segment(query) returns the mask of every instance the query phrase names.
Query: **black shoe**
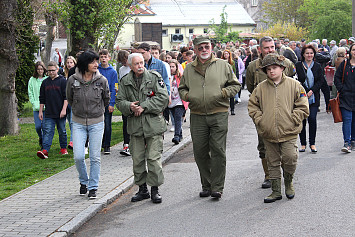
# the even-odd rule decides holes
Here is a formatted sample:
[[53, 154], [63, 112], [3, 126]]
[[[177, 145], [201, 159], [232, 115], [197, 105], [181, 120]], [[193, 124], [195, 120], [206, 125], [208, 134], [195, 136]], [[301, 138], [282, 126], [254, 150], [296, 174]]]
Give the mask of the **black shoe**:
[[83, 184], [80, 184], [80, 195], [85, 195], [87, 192], [87, 186]]
[[93, 190], [89, 190], [89, 194], [88, 195], [89, 199], [96, 199], [97, 198], [96, 191], [98, 190], [95, 189], [91, 189]]
[[317, 150], [315, 146], [314, 147], [313, 149], [310, 145], [311, 152], [313, 153], [317, 153]]
[[232, 112], [231, 110], [231, 115], [235, 115], [234, 109]]
[[139, 191], [131, 198], [131, 202], [133, 202], [142, 201], [142, 200], [150, 198], [150, 195], [148, 191], [147, 186], [148, 185], [144, 184], [139, 186]]
[[271, 181], [269, 179], [265, 179], [264, 182], [263, 182], [261, 187], [264, 189], [269, 188], [271, 188]]
[[214, 192], [214, 190], [211, 194], [211, 197], [214, 198], [219, 198], [217, 199], [221, 198], [222, 194], [221, 192]]
[[104, 147], [104, 155], [108, 155], [112, 152], [110, 152], [110, 147]]
[[162, 198], [160, 194], [159, 195], [159, 191], [157, 186], [152, 186], [151, 189], [151, 199], [153, 203], [160, 203], [162, 202]]
[[200, 192], [199, 195], [201, 197], [207, 197], [211, 196], [211, 191], [209, 190], [204, 190]]
[[172, 139], [172, 141], [175, 145], [179, 144], [180, 140], [179, 142], [180, 139], [175, 137]]
[[301, 149], [300, 147], [299, 152], [305, 152], [306, 148], [306, 145], [301, 145]]

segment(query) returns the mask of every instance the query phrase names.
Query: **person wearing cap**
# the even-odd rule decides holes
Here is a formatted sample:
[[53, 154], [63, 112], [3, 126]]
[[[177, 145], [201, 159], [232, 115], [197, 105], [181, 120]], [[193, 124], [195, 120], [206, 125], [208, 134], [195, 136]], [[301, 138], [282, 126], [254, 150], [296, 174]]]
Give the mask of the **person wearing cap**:
[[355, 37], [350, 37], [348, 40], [348, 42], [349, 46], [350, 46], [355, 43]]
[[[266, 73], [259, 67], [262, 65], [262, 61], [265, 56], [270, 53], [275, 53], [275, 46], [274, 41], [270, 36], [266, 36], [260, 39], [261, 54], [259, 58], [251, 62], [247, 68], [246, 77], [246, 81], [248, 92], [252, 93], [256, 86], [267, 78]], [[265, 149], [262, 137], [258, 136], [258, 143], [257, 148], [259, 152], [259, 156], [261, 160], [265, 176], [262, 184], [262, 188], [271, 188], [271, 183], [269, 179], [269, 174], [267, 164], [265, 157]], [[284, 60], [285, 68], [284, 72], [286, 76], [292, 77], [296, 73], [295, 68], [293, 63], [288, 59]]]
[[267, 75], [267, 79], [260, 83], [255, 89], [250, 97], [248, 105], [248, 112], [256, 126], [258, 133], [263, 139], [265, 146], [267, 163], [270, 174], [272, 193], [264, 199], [264, 203], [270, 203], [282, 199], [281, 188], [281, 167], [283, 170], [286, 197], [291, 200], [295, 195], [294, 187], [292, 182], [296, 168], [298, 156], [297, 143], [297, 137], [302, 129], [302, 121], [309, 116], [309, 109], [307, 96], [305, 90], [299, 82], [287, 76], [283, 73], [286, 67], [284, 56], [272, 53], [265, 56], [262, 62], [261, 68]]
[[225, 179], [226, 167], [226, 140], [228, 128], [228, 120], [229, 98], [234, 97], [241, 87], [230, 64], [223, 60], [216, 58], [212, 53], [211, 41], [207, 35], [198, 35], [193, 41], [196, 57], [194, 61], [186, 65], [179, 87], [179, 93], [182, 100], [189, 102], [190, 114], [190, 130], [192, 138], [194, 155], [200, 174], [202, 189], [200, 193], [200, 197], [207, 197], [220, 198], [223, 192]]

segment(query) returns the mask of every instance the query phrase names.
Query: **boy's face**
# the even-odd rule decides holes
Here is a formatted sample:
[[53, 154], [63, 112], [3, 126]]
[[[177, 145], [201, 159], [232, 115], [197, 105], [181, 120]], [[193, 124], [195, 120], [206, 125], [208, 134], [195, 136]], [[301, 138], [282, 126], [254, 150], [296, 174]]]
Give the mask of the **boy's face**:
[[280, 80], [282, 76], [282, 71], [283, 73], [284, 68], [278, 65], [269, 65], [271, 66], [267, 66], [266, 71], [269, 78], [274, 81]]
[[108, 65], [110, 58], [108, 55], [101, 54], [99, 57], [100, 62], [103, 67], [108, 66]]
[[159, 51], [160, 50], [151, 50], [151, 54], [154, 58], [159, 59], [160, 54]]
[[51, 79], [55, 79], [58, 75], [58, 68], [55, 66], [48, 66], [47, 73], [48, 71], [48, 75]]

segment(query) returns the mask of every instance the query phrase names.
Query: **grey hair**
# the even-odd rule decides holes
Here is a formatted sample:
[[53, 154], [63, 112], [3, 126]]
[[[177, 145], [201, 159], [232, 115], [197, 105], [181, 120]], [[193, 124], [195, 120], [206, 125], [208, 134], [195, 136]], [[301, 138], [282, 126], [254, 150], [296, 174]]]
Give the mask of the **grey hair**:
[[132, 62], [133, 58], [138, 57], [142, 59], [144, 62], [144, 59], [141, 53], [133, 53], [129, 55], [127, 61], [128, 64], [131, 65], [132, 65]]
[[263, 42], [273, 42], [273, 39], [269, 36], [265, 36], [260, 39], [260, 44], [259, 42], [261, 49], [263, 46]]
[[327, 43], [328, 42], [327, 39], [323, 39], [322, 42], [325, 41]]
[[318, 44], [316, 42], [312, 42], [310, 43], [315, 49], [316, 51], [318, 48]]
[[257, 44], [257, 40], [253, 39], [249, 41], [251, 41], [255, 46]]

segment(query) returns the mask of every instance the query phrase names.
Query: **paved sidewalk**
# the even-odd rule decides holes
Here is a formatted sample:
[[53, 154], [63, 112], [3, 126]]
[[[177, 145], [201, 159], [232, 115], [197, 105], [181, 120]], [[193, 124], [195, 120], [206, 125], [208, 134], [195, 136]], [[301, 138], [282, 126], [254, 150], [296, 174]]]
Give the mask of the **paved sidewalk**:
[[[5, 199], [0, 202], [0, 236], [54, 236], [66, 236], [72, 233], [93, 216], [133, 186], [133, 181], [132, 162], [131, 157], [122, 156], [118, 153], [122, 148], [122, 142], [111, 148], [111, 155], [101, 155], [101, 174], [98, 192], [98, 198], [95, 200], [89, 200], [87, 196], [79, 196], [79, 189], [80, 186], [77, 172], [75, 166], [69, 168]], [[191, 142], [189, 127], [189, 121], [183, 124], [183, 141], [178, 145], [174, 145], [171, 141], [173, 137], [174, 133], [169, 131], [171, 126], [168, 126], [168, 130], [165, 134], [164, 142], [163, 163], [167, 162], [175, 152]], [[189, 118], [189, 112], [186, 117]]]

